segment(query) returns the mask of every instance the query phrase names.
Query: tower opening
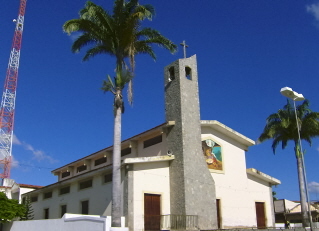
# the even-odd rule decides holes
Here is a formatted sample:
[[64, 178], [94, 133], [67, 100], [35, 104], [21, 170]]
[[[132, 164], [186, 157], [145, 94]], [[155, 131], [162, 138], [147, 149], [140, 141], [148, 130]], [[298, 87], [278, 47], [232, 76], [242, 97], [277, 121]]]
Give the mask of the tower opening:
[[190, 67], [186, 66], [185, 69], [185, 75], [187, 79], [192, 80], [192, 74], [191, 76], [192, 72], [192, 71]]
[[169, 69], [169, 81], [173, 81], [175, 78], [175, 70], [174, 66], [171, 66]]

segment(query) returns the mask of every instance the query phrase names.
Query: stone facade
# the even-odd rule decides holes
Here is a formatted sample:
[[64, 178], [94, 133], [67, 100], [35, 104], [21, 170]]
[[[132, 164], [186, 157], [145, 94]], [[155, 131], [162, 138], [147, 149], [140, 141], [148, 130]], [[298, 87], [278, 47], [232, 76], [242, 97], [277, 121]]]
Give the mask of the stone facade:
[[174, 154], [175, 159], [170, 166], [170, 170], [171, 214], [190, 215], [198, 215], [199, 223], [199, 228], [202, 230], [217, 228], [216, 213], [216, 205], [215, 186], [214, 181], [207, 167], [202, 153], [201, 138], [201, 131], [199, 105], [198, 81], [196, 55], [189, 58], [180, 59], [165, 67], [165, 89], [166, 121], [174, 121], [174, 126], [166, 130], [168, 152]]

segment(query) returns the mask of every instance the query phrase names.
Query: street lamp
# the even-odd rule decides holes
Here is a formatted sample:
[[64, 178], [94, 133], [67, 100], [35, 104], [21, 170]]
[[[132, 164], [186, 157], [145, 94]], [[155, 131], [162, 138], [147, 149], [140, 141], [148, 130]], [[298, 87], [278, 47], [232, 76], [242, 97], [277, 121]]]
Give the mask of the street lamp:
[[[301, 101], [305, 100], [304, 96], [303, 95], [298, 93], [294, 91], [291, 88], [287, 87], [283, 87], [285, 88], [281, 88], [280, 93], [286, 97], [291, 98], [294, 102], [297, 101]], [[299, 129], [298, 130], [299, 132]]]
[[300, 134], [300, 127], [298, 121], [296, 107], [295, 101], [301, 101], [305, 100], [304, 96], [294, 91], [291, 88], [287, 87], [283, 87], [285, 88], [281, 88], [280, 93], [284, 96], [293, 100], [294, 104], [294, 108], [297, 126], [298, 137], [299, 145], [300, 145], [302, 164], [303, 164], [302, 169], [305, 186], [306, 195], [308, 204], [308, 213], [310, 225], [311, 230], [313, 230], [312, 219], [311, 213], [310, 200], [308, 192], [308, 188], [306, 174], [304, 159], [302, 145]]

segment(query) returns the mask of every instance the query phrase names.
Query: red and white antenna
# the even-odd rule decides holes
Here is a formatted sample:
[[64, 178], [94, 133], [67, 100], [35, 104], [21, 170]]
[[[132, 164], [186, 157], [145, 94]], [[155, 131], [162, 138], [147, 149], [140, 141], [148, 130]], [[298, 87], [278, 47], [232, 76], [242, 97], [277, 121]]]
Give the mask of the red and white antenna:
[[10, 174], [12, 158], [12, 144], [13, 134], [14, 120], [15, 104], [17, 83], [20, 54], [21, 44], [23, 31], [24, 19], [26, 4], [27, 0], [20, 0], [20, 4], [18, 16], [17, 20], [13, 20], [16, 24], [12, 46], [6, 76], [2, 98], [0, 110], [0, 167], [2, 174], [0, 171], [0, 179], [10, 178]]

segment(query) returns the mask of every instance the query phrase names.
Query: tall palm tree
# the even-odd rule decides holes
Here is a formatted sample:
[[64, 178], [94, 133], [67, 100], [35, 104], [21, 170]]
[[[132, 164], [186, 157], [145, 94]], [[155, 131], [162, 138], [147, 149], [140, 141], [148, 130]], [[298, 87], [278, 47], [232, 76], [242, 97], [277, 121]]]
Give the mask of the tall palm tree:
[[176, 51], [177, 46], [168, 39], [161, 35], [158, 31], [151, 28], [142, 28], [141, 23], [146, 19], [151, 20], [155, 12], [152, 5], [140, 5], [138, 0], [114, 0], [113, 15], [91, 1], [86, 2], [85, 6], [79, 13], [79, 19], [72, 19], [66, 22], [63, 26], [64, 31], [69, 34], [73, 32], [80, 32], [81, 34], [74, 42], [71, 48], [72, 52], [79, 52], [82, 48], [90, 46], [83, 58], [86, 61], [95, 56], [101, 54], [106, 54], [115, 57], [116, 63], [114, 81], [110, 76], [103, 82], [102, 91], [111, 91], [114, 95], [114, 134], [113, 157], [112, 222], [112, 227], [120, 227], [121, 223], [121, 173], [120, 169], [121, 151], [121, 115], [124, 111], [124, 104], [122, 94], [124, 87], [128, 84], [128, 101], [132, 104], [132, 82], [135, 64], [135, 55], [140, 54], [147, 54], [156, 59], [152, 46], [154, 44], [166, 49], [173, 53]]
[[[277, 113], [272, 114], [268, 117], [266, 121], [266, 125], [263, 132], [260, 136], [258, 140], [262, 142], [269, 139], [273, 139], [272, 147], [274, 154], [277, 147], [281, 142], [282, 149], [286, 148], [289, 141], [293, 141], [295, 146], [294, 148], [295, 152], [295, 156], [297, 161], [297, 165], [299, 185], [301, 208], [302, 221], [304, 227], [309, 227], [309, 223], [310, 221], [307, 212], [307, 208], [305, 188], [305, 181], [303, 171], [303, 157], [304, 153], [301, 149], [299, 141], [298, 131], [296, 117], [294, 107], [288, 99], [286, 104], [283, 109], [279, 109]], [[302, 104], [296, 107], [296, 112], [299, 126], [300, 134], [300, 139], [307, 141], [311, 146], [312, 139], [319, 136], [319, 112], [313, 112], [309, 107], [309, 101], [305, 100]]]

